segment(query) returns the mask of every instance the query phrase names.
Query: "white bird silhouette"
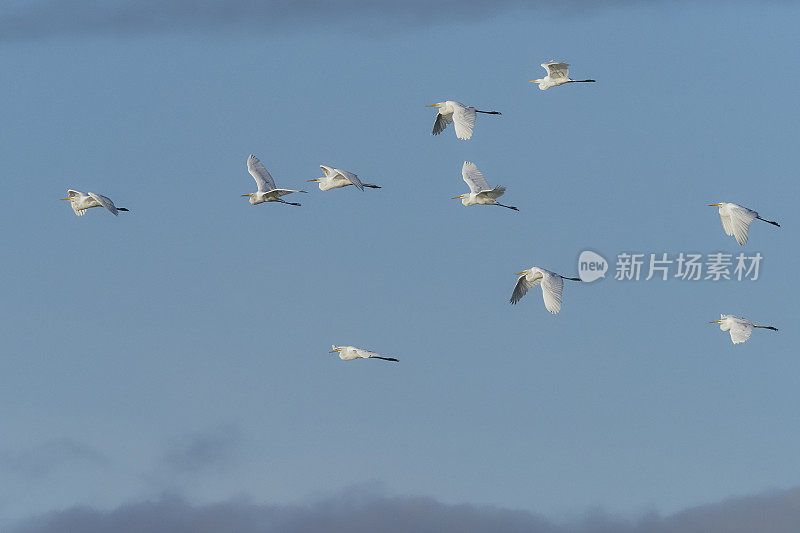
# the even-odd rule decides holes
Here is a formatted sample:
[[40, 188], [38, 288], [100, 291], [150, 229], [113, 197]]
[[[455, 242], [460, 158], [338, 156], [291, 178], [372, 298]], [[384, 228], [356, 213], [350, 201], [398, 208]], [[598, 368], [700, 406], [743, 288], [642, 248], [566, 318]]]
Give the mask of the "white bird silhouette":
[[324, 175], [324, 177], [308, 180], [310, 182], [317, 182], [320, 190], [324, 191], [336, 188], [346, 187], [352, 185], [363, 191], [365, 187], [378, 189], [382, 187], [372, 184], [362, 183], [356, 174], [324, 165], [320, 165]]
[[517, 207], [510, 206], [498, 203], [496, 199], [503, 195], [507, 191], [505, 187], [499, 186], [491, 188], [486, 180], [475, 164], [470, 162], [464, 161], [462, 168], [462, 176], [464, 180], [470, 188], [470, 193], [468, 193], [452, 197], [452, 199], [461, 199], [462, 205], [466, 206], [477, 205], [495, 205], [518, 211]]
[[432, 135], [437, 135], [443, 131], [449, 123], [454, 123], [455, 133], [458, 139], [466, 140], [471, 138], [476, 119], [476, 113], [492, 114], [499, 115], [502, 113], [495, 111], [482, 111], [455, 101], [446, 101], [428, 105], [427, 107], [437, 107], [439, 108], [435, 123], [432, 131]]
[[582, 82], [593, 82], [597, 81], [592, 79], [582, 80], [573, 80], [568, 77], [568, 71], [569, 63], [559, 62], [552, 60], [540, 65], [547, 71], [547, 75], [542, 79], [531, 80], [532, 83], [538, 83], [540, 90], [545, 90], [549, 88], [569, 83]]
[[77, 216], [83, 216], [87, 209], [95, 207], [103, 207], [118, 217], [118, 211], [128, 212], [130, 209], [115, 206], [112, 200], [100, 194], [90, 192], [86, 193], [70, 189], [67, 191], [68, 197], [60, 199], [70, 202], [71, 207]]
[[750, 223], [756, 219], [766, 222], [775, 226], [780, 227], [779, 223], [761, 218], [757, 212], [740, 205], [733, 203], [724, 203], [710, 204], [708, 205], [718, 207], [719, 213], [725, 233], [730, 236], [734, 236], [739, 245], [744, 245], [748, 240], [748, 232]]
[[265, 167], [258, 158], [251, 154], [248, 158], [247, 163], [248, 170], [254, 179], [258, 188], [257, 192], [241, 195], [244, 197], [249, 197], [249, 202], [254, 205], [266, 202], [279, 202], [289, 205], [300, 206], [300, 203], [287, 202], [281, 199], [281, 197], [295, 192], [308, 193], [304, 190], [277, 189], [272, 177]]
[[332, 345], [332, 350], [328, 353], [338, 353], [341, 360], [352, 360], [361, 358], [370, 359], [370, 358], [398, 362], [399, 360], [395, 358], [384, 357], [375, 352], [351, 346], [340, 346]]
[[732, 315], [721, 314], [721, 320], [713, 321], [709, 323], [719, 323], [721, 331], [729, 331], [732, 342], [735, 344], [743, 343], [749, 339], [754, 328], [766, 329], [778, 332], [777, 328], [770, 326], [766, 326], [756, 325], [744, 318], [738, 316]]
[[517, 281], [510, 299], [510, 304], [516, 304], [532, 287], [541, 284], [543, 299], [546, 308], [550, 313], [555, 314], [560, 311], [562, 304], [563, 278], [574, 281], [581, 281], [580, 278], [574, 278], [564, 277], [555, 273], [539, 267], [533, 267], [515, 274], [520, 276]]

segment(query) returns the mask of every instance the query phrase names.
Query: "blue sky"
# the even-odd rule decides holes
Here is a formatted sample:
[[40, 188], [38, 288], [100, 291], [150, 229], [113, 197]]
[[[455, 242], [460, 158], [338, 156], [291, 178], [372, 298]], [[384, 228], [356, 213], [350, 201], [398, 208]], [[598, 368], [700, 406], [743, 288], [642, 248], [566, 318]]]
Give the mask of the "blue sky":
[[[307, 13], [259, 25], [235, 19], [176, 29], [131, 28], [121, 36], [68, 25], [48, 35], [12, 36], [2, 41], [2, 159], [6, 198], [2, 215], [4, 259], [0, 329], [6, 354], [0, 359], [0, 471], [0, 523], [75, 505], [109, 508], [170, 492], [201, 504], [240, 497], [282, 505], [366, 485], [390, 493], [527, 510], [558, 519], [598, 507], [627, 516], [653, 510], [666, 513], [723, 498], [797, 486], [797, 342], [794, 286], [797, 183], [797, 4], [655, 3], [598, 7], [467, 9], [455, 21], [439, 12], [384, 16], [379, 12]], [[591, 248], [612, 259], [619, 252], [740, 251], [707, 203], [741, 202], [783, 225], [753, 224], [745, 251], [765, 256], [757, 282], [601, 282], [566, 286], [562, 313], [551, 317], [534, 292], [513, 308], [507, 303], [518, 271], [536, 265], [574, 276], [579, 252]], [[262, 159], [280, 187], [308, 187], [302, 206], [250, 205], [240, 195], [255, 189], [244, 162], [250, 152]], [[431, 138], [434, 111], [423, 106], [447, 99], [503, 112], [502, 117], [480, 116], [471, 141], [458, 141], [451, 130]], [[472, 160], [521, 212], [462, 205], [449, 197], [465, 192], [459, 168]], [[133, 212], [116, 218], [96, 209], [77, 219], [62, 198], [67, 188], [100, 192]], [[350, 170], [384, 189], [319, 191], [305, 180], [320, 176], [320, 163]], [[780, 327], [778, 335], [759, 330], [742, 346], [708, 323], [723, 312]], [[540, 91], [527, 81], [543, 75], [539, 63], [552, 58], [569, 61], [573, 77], [599, 82]], [[372, 361], [342, 362], [326, 354], [331, 344], [357, 344], [400, 359], [399, 365]]]

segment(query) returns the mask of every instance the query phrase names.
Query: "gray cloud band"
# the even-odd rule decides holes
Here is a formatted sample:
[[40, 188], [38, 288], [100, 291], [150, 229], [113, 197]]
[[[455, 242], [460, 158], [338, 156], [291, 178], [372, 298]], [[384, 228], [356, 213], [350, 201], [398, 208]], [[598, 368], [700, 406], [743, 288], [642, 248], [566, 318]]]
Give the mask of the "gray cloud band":
[[286, 507], [252, 504], [243, 500], [195, 507], [176, 497], [124, 506], [107, 512], [86, 508], [77, 508], [43, 515], [11, 529], [11, 533], [61, 533], [69, 531], [88, 533], [113, 531], [117, 533], [167, 533], [233, 531], [244, 533], [312, 532], [323, 531], [330, 533], [404, 532], [473, 533], [490, 531], [494, 533], [728, 533], [796, 533], [800, 518], [800, 488], [755, 496], [731, 499], [715, 504], [696, 507], [665, 517], [651, 514], [637, 520], [626, 520], [595, 512], [569, 525], [557, 524], [528, 512], [467, 505], [446, 505], [430, 498], [416, 497], [372, 498], [356, 492], [312, 504]]

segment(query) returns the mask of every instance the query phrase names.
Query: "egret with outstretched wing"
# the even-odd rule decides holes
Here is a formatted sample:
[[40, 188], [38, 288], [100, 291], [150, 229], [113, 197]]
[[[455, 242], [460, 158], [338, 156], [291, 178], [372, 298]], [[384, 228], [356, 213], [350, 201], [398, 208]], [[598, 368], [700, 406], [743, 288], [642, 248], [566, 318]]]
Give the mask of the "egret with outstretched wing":
[[776, 327], [756, 325], [742, 317], [731, 315], [721, 314], [721, 320], [713, 321], [709, 323], [719, 323], [721, 331], [729, 331], [731, 339], [734, 344], [738, 344], [747, 341], [750, 337], [754, 328], [766, 329], [778, 332]]
[[541, 285], [544, 304], [546, 308], [550, 313], [555, 314], [559, 312], [562, 306], [562, 302], [563, 280], [580, 281], [580, 278], [575, 278], [565, 277], [545, 269], [538, 267], [533, 267], [515, 274], [519, 276], [510, 299], [510, 304], [516, 304], [529, 290], [537, 285]]
[[547, 71], [547, 75], [542, 79], [531, 80], [532, 83], [538, 83], [540, 90], [545, 90], [549, 88], [569, 83], [584, 82], [596, 82], [592, 79], [580, 80], [573, 80], [568, 77], [568, 73], [569, 64], [564, 62], [557, 62], [553, 60], [540, 65]]
[[280, 197], [296, 192], [306, 193], [308, 191], [302, 190], [298, 190], [282, 189], [276, 188], [274, 180], [265, 167], [258, 158], [251, 154], [248, 158], [247, 163], [247, 169], [254, 179], [258, 189], [256, 193], [243, 194], [242, 197], [249, 197], [249, 202], [254, 205], [266, 202], [277, 202], [289, 205], [300, 206], [300, 203], [287, 202]]
[[362, 183], [356, 174], [324, 165], [320, 165], [324, 175], [324, 177], [308, 180], [310, 182], [314, 182], [318, 183], [319, 189], [323, 191], [352, 185], [363, 191], [365, 187], [370, 188], [382, 188], [379, 186], [366, 183]]
[[382, 359], [382, 360], [398, 362], [399, 360], [395, 358], [384, 357], [377, 353], [372, 351], [359, 348], [352, 346], [340, 346], [332, 345], [332, 350], [328, 353], [338, 353], [341, 360], [351, 360], [363, 358], [364, 359]]
[[112, 200], [105, 196], [91, 192], [85, 193], [70, 189], [67, 192], [67, 197], [60, 200], [70, 201], [71, 207], [77, 216], [83, 216], [87, 209], [95, 207], [103, 207], [116, 216], [118, 216], [118, 212], [128, 212], [130, 209], [115, 206]]
[[757, 212], [740, 205], [733, 203], [724, 203], [709, 204], [709, 206], [718, 207], [719, 214], [722, 222], [723, 228], [726, 234], [734, 237], [739, 245], [744, 245], [748, 240], [748, 232], [750, 223], [754, 220], [758, 219], [778, 227], [780, 227], [779, 223], [761, 218]]
[[466, 140], [471, 138], [476, 119], [476, 113], [492, 114], [499, 115], [502, 113], [495, 111], [482, 111], [470, 106], [465, 105], [455, 101], [446, 101], [433, 104], [431, 104], [426, 107], [439, 107], [432, 133], [432, 135], [438, 135], [446, 128], [448, 124], [453, 123], [457, 139]]
[[518, 211], [517, 207], [510, 206], [498, 203], [496, 199], [503, 195], [507, 191], [505, 187], [499, 186], [491, 188], [486, 180], [475, 164], [470, 162], [464, 161], [462, 168], [462, 177], [469, 187], [471, 192], [453, 197], [451, 199], [461, 199], [462, 205], [466, 206], [477, 205], [495, 205]]

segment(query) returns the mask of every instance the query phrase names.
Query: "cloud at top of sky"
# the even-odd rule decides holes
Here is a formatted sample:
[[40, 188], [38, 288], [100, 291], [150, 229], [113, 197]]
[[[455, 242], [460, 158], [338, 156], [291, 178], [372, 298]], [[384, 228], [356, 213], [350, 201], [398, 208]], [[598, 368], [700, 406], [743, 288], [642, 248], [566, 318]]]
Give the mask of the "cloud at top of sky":
[[448, 505], [426, 497], [371, 497], [359, 490], [345, 492], [336, 497], [306, 505], [285, 506], [259, 505], [242, 500], [199, 506], [191, 505], [179, 497], [169, 496], [153, 501], [125, 505], [107, 512], [89, 508], [74, 508], [34, 517], [11, 529], [11, 533], [52, 533], [65, 531], [130, 533], [144, 531], [151, 533], [199, 533], [235, 530], [240, 533], [287, 533], [313, 531], [360, 533], [372, 532], [465, 533], [491, 531], [495, 533], [744, 533], [795, 533], [800, 525], [800, 488], [753, 496], [733, 498], [714, 504], [699, 506], [665, 517], [652, 514], [632, 522], [596, 512], [570, 524], [559, 524], [528, 512], [467, 505]]
[[40, 40], [56, 35], [85, 35], [126, 36], [142, 34], [203, 31], [220, 32], [234, 31], [266, 36], [289, 29], [330, 24], [351, 30], [359, 28], [359, 22], [368, 19], [386, 23], [377, 30], [371, 25], [363, 31], [391, 31], [393, 27], [412, 25], [433, 25], [453, 19], [466, 20], [491, 16], [509, 9], [520, 8], [561, 12], [631, 4], [633, 0], [407, 0], [401, 2], [380, 0], [331, 0], [323, 2], [312, 0], [39, 0], [28, 1], [16, 0], [0, 10], [0, 41]]

